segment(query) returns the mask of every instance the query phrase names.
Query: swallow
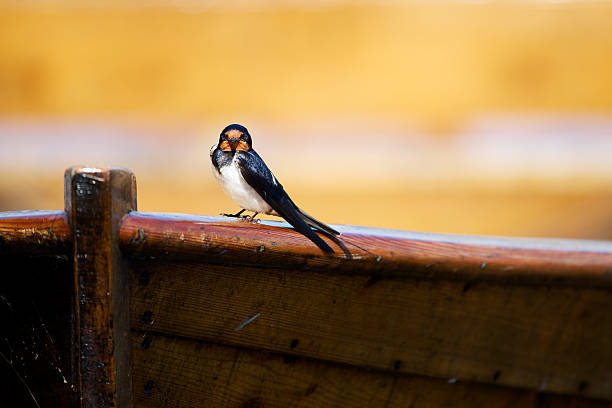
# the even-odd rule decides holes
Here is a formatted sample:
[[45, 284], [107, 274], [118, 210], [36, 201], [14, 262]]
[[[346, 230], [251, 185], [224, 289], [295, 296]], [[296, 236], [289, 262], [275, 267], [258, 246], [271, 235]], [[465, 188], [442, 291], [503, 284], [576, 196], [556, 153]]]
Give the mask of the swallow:
[[314, 232], [313, 228], [328, 236], [337, 236], [339, 232], [310, 216], [303, 211], [294, 203], [260, 156], [253, 150], [251, 136], [246, 128], [238, 124], [232, 124], [223, 129], [219, 138], [218, 144], [211, 149], [212, 171], [222, 189], [242, 210], [234, 214], [222, 214], [228, 216], [239, 217], [246, 210], [256, 213], [250, 217], [251, 221], [259, 213], [283, 217], [294, 229], [308, 238], [325, 253], [334, 253], [331, 247]]

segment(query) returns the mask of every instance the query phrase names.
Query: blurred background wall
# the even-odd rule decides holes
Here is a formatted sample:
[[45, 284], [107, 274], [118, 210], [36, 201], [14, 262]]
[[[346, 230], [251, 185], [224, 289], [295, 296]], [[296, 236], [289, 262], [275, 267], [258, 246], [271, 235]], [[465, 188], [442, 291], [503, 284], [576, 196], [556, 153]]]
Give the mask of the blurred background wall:
[[224, 126], [235, 121], [249, 127], [256, 148], [300, 207], [326, 222], [442, 232], [612, 239], [612, 2], [519, 0], [513, 1], [365, 1], [319, 0], [201, 1], [179, 0], [135, 1], [0, 1], [0, 210], [62, 209], [62, 173], [70, 165], [122, 166], [133, 170], [138, 178], [139, 210], [215, 214], [238, 209], [220, 190], [210, 171], [209, 151]]

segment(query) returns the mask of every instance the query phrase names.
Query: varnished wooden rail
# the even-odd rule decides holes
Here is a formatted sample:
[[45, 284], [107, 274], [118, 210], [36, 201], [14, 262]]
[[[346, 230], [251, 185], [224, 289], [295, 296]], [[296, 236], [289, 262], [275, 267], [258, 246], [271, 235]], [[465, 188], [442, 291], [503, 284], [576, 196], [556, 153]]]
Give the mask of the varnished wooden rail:
[[[10, 348], [0, 345], [5, 360], [3, 400], [19, 406], [95, 407], [292, 406], [526, 406], [610, 406], [612, 397], [612, 242], [460, 236], [337, 226], [342, 233], [338, 241], [328, 241], [337, 253], [330, 257], [284, 223], [265, 221], [257, 223], [218, 217], [136, 212], [135, 180], [129, 171], [80, 167], [66, 171], [65, 211], [0, 213], [0, 261], [4, 267], [0, 312], [9, 319], [1, 334]], [[44, 338], [24, 337], [26, 333], [46, 333]]]
[[0, 212], [0, 248], [3, 253], [24, 253], [31, 252], [53, 254], [68, 254], [72, 245], [71, 236], [65, 211], [18, 211], [16, 212]]
[[[495, 238], [418, 233], [337, 226], [348, 253], [330, 241], [337, 255], [327, 255], [281, 222], [250, 222], [216, 217], [132, 212], [123, 221], [119, 237], [122, 250], [137, 261], [134, 271], [149, 278], [133, 292], [132, 326], [142, 331], [268, 351], [395, 373], [415, 374], [448, 379], [511, 386], [612, 399], [611, 376], [612, 354], [604, 350], [611, 344], [612, 327], [600, 323], [611, 319], [612, 289], [612, 242]], [[236, 330], [244, 320], [257, 316], [247, 329]]]
[[327, 238], [322, 236], [336, 251], [335, 255], [326, 255], [286, 223], [269, 221], [252, 222], [218, 217], [172, 214], [131, 212], [123, 220], [119, 237], [122, 250], [129, 255], [164, 255], [170, 257], [211, 262], [217, 264], [249, 265], [259, 267], [276, 267], [367, 275], [390, 278], [395, 277], [414, 278], [491, 280], [499, 282], [520, 282], [540, 284], [556, 284], [612, 286], [612, 242], [579, 240], [487, 237], [426, 233], [347, 226], [333, 226], [343, 234], [339, 238], [345, 249]]

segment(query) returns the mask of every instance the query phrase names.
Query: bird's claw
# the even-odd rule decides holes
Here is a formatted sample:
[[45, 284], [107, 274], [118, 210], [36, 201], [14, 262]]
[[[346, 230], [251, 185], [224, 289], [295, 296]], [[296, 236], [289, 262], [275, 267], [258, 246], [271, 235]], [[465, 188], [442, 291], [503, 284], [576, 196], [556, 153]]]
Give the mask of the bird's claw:
[[259, 222], [259, 220], [255, 220], [255, 216], [256, 216], [260, 213], [256, 212], [251, 216], [245, 215], [241, 215], [245, 210], [246, 209], [242, 209], [242, 210], [234, 214], [222, 213], [219, 214], [226, 217], [239, 218], [251, 222], [256, 221], [254, 222]]
[[232, 218], [236, 218], [247, 219], [250, 217], [247, 215], [234, 214], [224, 213], [220, 213], [221, 216], [229, 217]]

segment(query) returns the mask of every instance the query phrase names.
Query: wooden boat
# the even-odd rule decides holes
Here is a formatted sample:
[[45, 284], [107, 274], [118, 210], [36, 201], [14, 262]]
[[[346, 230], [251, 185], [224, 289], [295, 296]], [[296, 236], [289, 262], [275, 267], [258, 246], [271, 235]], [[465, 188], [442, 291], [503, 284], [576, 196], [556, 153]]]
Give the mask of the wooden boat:
[[0, 286], [2, 406], [19, 407], [440, 407], [577, 407], [600, 407], [612, 405], [612, 242], [474, 237], [341, 227], [341, 245], [328, 241], [337, 253], [330, 257], [282, 222], [250, 222], [217, 217], [137, 212], [135, 179], [128, 170], [72, 167], [65, 174], [65, 210], [0, 213], [0, 257], [3, 278]]

